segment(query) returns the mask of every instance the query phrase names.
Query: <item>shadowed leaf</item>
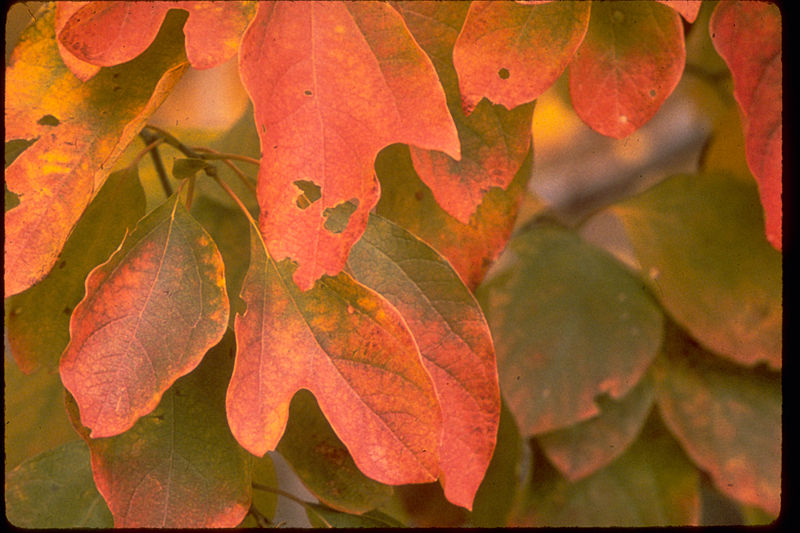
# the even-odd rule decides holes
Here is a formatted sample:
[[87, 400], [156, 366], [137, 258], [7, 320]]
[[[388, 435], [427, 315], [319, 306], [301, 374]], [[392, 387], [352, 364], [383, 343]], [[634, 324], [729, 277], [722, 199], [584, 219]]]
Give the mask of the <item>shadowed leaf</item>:
[[175, 194], [141, 221], [109, 260], [93, 270], [86, 279], [86, 295], [75, 309], [70, 324], [71, 339], [60, 361], [60, 374], [65, 387], [71, 392], [80, 408], [81, 422], [92, 430], [92, 437], [108, 437], [124, 432], [139, 418], [155, 408], [164, 392], [178, 378], [195, 368], [209, 348], [218, 342], [227, 327], [229, 310], [222, 261], [215, 244], [188, 212]]
[[319, 504], [309, 503], [306, 507], [306, 513], [312, 526], [316, 528], [384, 528], [405, 527], [404, 525], [393, 518], [379, 511], [371, 511], [362, 515], [356, 515], [344, 513], [331, 509]]
[[[240, 54], [240, 72], [253, 104], [263, 154], [259, 172], [258, 195], [261, 211], [260, 228], [271, 254], [279, 261], [289, 256], [299, 264], [293, 278], [300, 288], [307, 291], [322, 274], [336, 275], [343, 267], [350, 248], [363, 232], [368, 214], [378, 201], [379, 189], [372, 165], [379, 149], [398, 141], [429, 149], [440, 149], [455, 158], [460, 157], [458, 134], [446, 107], [445, 97], [433, 66], [407, 30], [399, 14], [387, 4], [374, 2], [281, 2], [260, 4], [256, 18], [245, 33]], [[344, 229], [337, 233], [325, 228], [325, 210], [354, 199], [358, 202]], [[304, 207], [297, 205], [297, 181], [313, 182], [321, 189], [321, 199]]]

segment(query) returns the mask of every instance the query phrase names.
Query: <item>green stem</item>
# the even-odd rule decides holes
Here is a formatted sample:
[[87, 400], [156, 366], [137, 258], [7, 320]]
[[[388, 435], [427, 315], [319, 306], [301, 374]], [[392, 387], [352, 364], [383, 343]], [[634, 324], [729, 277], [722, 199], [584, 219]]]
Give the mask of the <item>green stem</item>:
[[277, 495], [282, 496], [304, 507], [308, 511], [313, 513], [329, 528], [334, 527], [327, 520], [316, 511], [310, 503], [303, 500], [292, 494], [285, 491], [255, 482], [253, 482], [252, 485], [254, 489], [260, 490], [273, 493]]

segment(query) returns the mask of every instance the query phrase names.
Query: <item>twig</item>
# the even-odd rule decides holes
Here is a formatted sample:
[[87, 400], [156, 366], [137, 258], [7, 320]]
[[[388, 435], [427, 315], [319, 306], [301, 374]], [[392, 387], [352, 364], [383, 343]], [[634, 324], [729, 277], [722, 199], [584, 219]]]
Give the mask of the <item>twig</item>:
[[202, 152], [206, 155], [199, 156], [205, 159], [210, 159], [235, 160], [250, 163], [256, 165], [260, 165], [260, 160], [258, 159], [238, 154], [224, 153], [207, 148], [201, 147], [192, 147], [191, 149]]
[[[169, 183], [169, 180], [156, 145], [149, 151], [155, 169], [158, 175], [161, 184], [167, 197], [170, 197], [173, 193], [172, 188]], [[155, 142], [157, 138], [144, 130], [141, 130], [140, 135], [148, 145], [149, 145]]]

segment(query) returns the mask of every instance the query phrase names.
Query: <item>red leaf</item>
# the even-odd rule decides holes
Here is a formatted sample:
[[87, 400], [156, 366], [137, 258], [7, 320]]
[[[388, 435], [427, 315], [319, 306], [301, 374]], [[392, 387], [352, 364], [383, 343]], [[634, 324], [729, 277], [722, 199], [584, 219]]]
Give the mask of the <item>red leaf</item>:
[[676, 11], [686, 20], [691, 23], [695, 21], [698, 15], [701, 5], [701, 0], [657, 0], [661, 3], [670, 7]]
[[[293, 279], [303, 289], [309, 289], [322, 274], [336, 275], [343, 268], [350, 248], [363, 232], [368, 214], [379, 198], [379, 186], [374, 176], [373, 163], [378, 150], [396, 141], [444, 151], [455, 158], [460, 157], [458, 137], [433, 66], [408, 32], [400, 16], [388, 4], [369, 2], [287, 2], [260, 4], [256, 18], [245, 33], [240, 52], [240, 74], [252, 100], [261, 142], [262, 158], [259, 174], [258, 195], [261, 208], [261, 230], [271, 254], [278, 260], [291, 257], [299, 263]], [[329, 221], [333, 210], [350, 200], [356, 206], [346, 223]], [[308, 185], [317, 190], [319, 199], [300, 208], [298, 198]]]
[[537, 5], [524, 5], [507, 1], [473, 2], [453, 51], [453, 61], [458, 72], [464, 110], [468, 115], [484, 96], [492, 102], [510, 109], [535, 99], [551, 86], [566, 67], [584, 38], [589, 20], [590, 2], [556, 2]]
[[111, 66], [126, 62], [140, 55], [153, 42], [168, 11], [177, 8], [189, 11], [189, 17], [184, 27], [187, 57], [192, 66], [199, 69], [207, 69], [223, 63], [236, 53], [240, 36], [244, 31], [252, 14], [251, 4], [244, 2], [92, 2], [76, 11], [63, 27], [59, 35], [59, 41], [69, 52], [81, 60], [94, 65]]
[[761, 199], [765, 214], [766, 237], [776, 249], [781, 250], [782, 228], [782, 47], [781, 39], [782, 29], [781, 13], [776, 5], [765, 2], [745, 2], [735, 1], [718, 4], [711, 16], [710, 25], [711, 38], [717, 51], [731, 70], [734, 87], [734, 94], [743, 116], [746, 155], [749, 168], [758, 182]]
[[591, 127], [604, 135], [616, 138], [625, 137], [646, 123], [656, 112], [678, 83], [682, 74], [685, 60], [683, 25], [677, 12], [655, 2], [600, 2], [592, 4], [592, 14], [587, 34], [570, 67], [570, 92], [575, 112]]
[[235, 318], [237, 357], [227, 394], [228, 420], [234, 436], [245, 449], [259, 456], [275, 448], [285, 430], [291, 398], [301, 387], [310, 390], [336, 433], [349, 450], [356, 464], [365, 475], [387, 484], [433, 481], [438, 477], [439, 441], [441, 430], [441, 414], [433, 384], [423, 366], [414, 340], [397, 311], [384, 299], [343, 273], [324, 278], [309, 291], [300, 291], [291, 280], [293, 266], [287, 261], [280, 266], [269, 256], [257, 229], [251, 229], [251, 265], [243, 283], [242, 296], [248, 310]]
[[176, 195], [144, 218], [109, 260], [92, 271], [86, 279], [86, 295], [73, 312], [70, 327], [71, 339], [60, 361], [61, 380], [80, 406], [82, 424], [92, 429], [92, 437], [105, 437], [119, 434], [130, 428], [138, 418], [155, 408], [165, 390], [178, 378], [195, 368], [207, 350], [219, 341], [227, 325], [229, 311], [222, 260], [213, 241], [188, 213]]
[[456, 161], [444, 153], [411, 147], [411, 154], [414, 166], [422, 180], [429, 186], [439, 205], [460, 222], [467, 224], [488, 191], [491, 187], [507, 188], [522, 164], [530, 148], [532, 105], [510, 111], [487, 102], [480, 105], [468, 118], [462, 113], [457, 75], [452, 61], [454, 44], [467, 13], [469, 5], [463, 2], [402, 2], [397, 5], [414, 36], [434, 63], [446, 93], [449, 109], [457, 127], [462, 149], [462, 159]]
[[[82, 81], [88, 81], [99, 71], [101, 67], [82, 61], [75, 56], [59, 41], [57, 41], [58, 49], [61, 55], [62, 60], [72, 73]], [[73, 14], [90, 2], [56, 2], [55, 21], [55, 35], [59, 34]]]

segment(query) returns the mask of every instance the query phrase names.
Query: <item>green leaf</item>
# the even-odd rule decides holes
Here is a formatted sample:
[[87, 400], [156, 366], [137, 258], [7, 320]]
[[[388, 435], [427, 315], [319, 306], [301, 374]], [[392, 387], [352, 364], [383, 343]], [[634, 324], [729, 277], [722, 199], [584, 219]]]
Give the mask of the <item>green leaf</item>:
[[177, 179], [185, 179], [193, 177], [199, 172], [208, 168], [213, 168], [213, 165], [202, 159], [194, 158], [179, 158], [174, 160], [172, 171], [173, 176]]
[[523, 436], [547, 432], [588, 419], [601, 413], [595, 397], [604, 393], [620, 399], [637, 384], [656, 355], [662, 339], [663, 316], [639, 280], [610, 255], [584, 242], [574, 233], [547, 223], [538, 223], [509, 242], [516, 261], [479, 290], [495, 340], [501, 388]]
[[359, 514], [374, 509], [386, 501], [393, 493], [392, 487], [373, 480], [363, 475], [358, 469], [346, 448], [331, 428], [318, 406], [312, 394], [304, 389], [295, 395], [290, 405], [289, 423], [277, 449], [287, 461], [304, 484], [314, 496], [329, 507], [342, 511]]
[[782, 255], [771, 247], [764, 236], [761, 209], [756, 185], [725, 174], [674, 175], [636, 197], [618, 203], [612, 210], [624, 224], [642, 269], [653, 292], [672, 317], [696, 339], [713, 351], [747, 366], [764, 360], [773, 368], [781, 368], [782, 354]]
[[52, 271], [44, 280], [22, 293], [13, 296], [5, 300], [6, 322], [11, 351], [22, 371], [29, 373], [42, 366], [51, 369], [57, 368], [60, 356], [69, 342], [69, 323], [72, 312], [84, 295], [86, 277], [95, 266], [107, 260], [119, 245], [126, 233], [132, 229], [145, 212], [145, 197], [135, 168], [125, 168], [109, 176], [100, 191], [81, 217], [67, 241]]
[[745, 369], [707, 352], [674, 326], [668, 330], [664, 349], [665, 355], [655, 366], [657, 403], [666, 423], [698, 466], [707, 471], [720, 491], [743, 503], [758, 506], [775, 517], [781, 509], [781, 483], [782, 399], [780, 375], [763, 369]]
[[339, 512], [318, 504], [310, 503], [305, 506], [307, 516], [312, 526], [316, 528], [383, 528], [404, 527], [404, 525], [393, 518], [377, 510], [371, 511], [362, 515], [356, 515]]
[[26, 461], [6, 475], [5, 495], [6, 515], [12, 525], [23, 528], [113, 528], [113, 518], [94, 483], [87, 446], [82, 440], [75, 440]]
[[175, 382], [150, 414], [139, 419], [131, 429], [117, 436], [107, 438], [91, 439], [87, 428], [80, 426], [77, 406], [70, 396], [68, 406], [73, 423], [89, 445], [96, 484], [114, 515], [115, 527], [233, 527], [241, 522], [249, 507], [251, 496], [251, 458], [236, 442], [228, 427], [224, 405], [226, 387], [231, 374], [235, 349], [233, 335], [228, 333], [219, 344], [208, 352], [201, 363], [194, 371]]
[[[273, 461], [270, 455], [266, 455], [261, 458], [251, 458], [252, 468], [252, 482], [254, 486], [257, 484], [269, 487], [278, 487], [278, 480]], [[276, 493], [264, 490], [252, 490], [252, 497], [251, 508], [255, 508], [260, 514], [270, 520], [274, 519], [278, 501], [278, 497]], [[259, 527], [258, 522], [249, 512], [244, 520], [236, 527], [241, 528], [252, 528]]]

